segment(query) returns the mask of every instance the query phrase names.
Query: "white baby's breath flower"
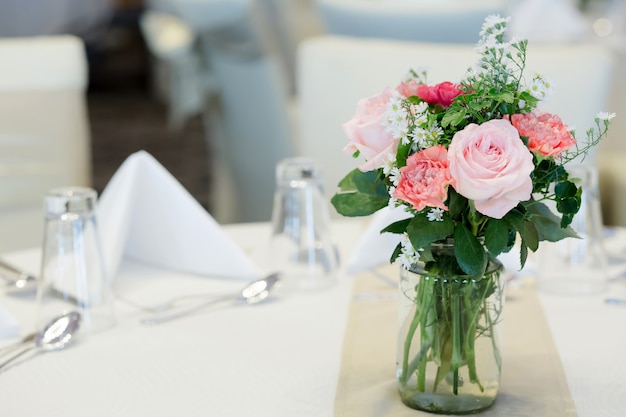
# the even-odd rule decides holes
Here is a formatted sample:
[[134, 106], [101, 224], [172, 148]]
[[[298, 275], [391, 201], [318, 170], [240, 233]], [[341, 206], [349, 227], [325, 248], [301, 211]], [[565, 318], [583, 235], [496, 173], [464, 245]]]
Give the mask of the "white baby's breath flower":
[[412, 137], [416, 145], [421, 149], [425, 147], [426, 147], [428, 139], [431, 137], [430, 133], [427, 129], [419, 128], [419, 127], [414, 129], [414, 131], [408, 136]]
[[523, 109], [526, 107], [526, 103], [525, 100], [519, 100], [518, 105], [519, 109]]
[[403, 105], [403, 97], [397, 92], [395, 92], [387, 104], [387, 108], [381, 122], [386, 129], [394, 138], [406, 140], [408, 133], [408, 113], [406, 109]]
[[428, 112], [429, 108], [428, 103], [424, 102], [421, 102], [416, 105], [415, 104], [415, 109], [416, 115], [419, 114], [425, 114]]
[[522, 91], [526, 91], [531, 95], [541, 101], [547, 98], [551, 92], [551, 83], [540, 75], [535, 75], [530, 83], [522, 87]]
[[394, 186], [397, 186], [401, 176], [401, 172], [399, 168], [395, 165], [390, 171], [388, 176]]
[[432, 208], [427, 214], [427, 219], [432, 222], [433, 221], [443, 221], [443, 215], [445, 211], [443, 209], [439, 208]]
[[383, 161], [383, 173], [387, 176], [389, 175], [392, 170], [395, 166], [395, 156], [393, 153], [389, 152], [390, 153], [387, 153]]
[[615, 117], [617, 115], [614, 113], [602, 112], [598, 112], [600, 113], [597, 113], [596, 118], [600, 120], [609, 121]]
[[388, 208], [394, 210], [399, 204], [400, 206], [400, 202], [394, 195], [396, 188], [395, 186], [389, 186], [388, 189], [389, 199], [387, 204]]
[[480, 36], [483, 36], [487, 34], [496, 33], [503, 33], [506, 27], [506, 24], [510, 21], [510, 17], [504, 18], [496, 14], [493, 14], [486, 17], [483, 24], [480, 32]]
[[422, 249], [415, 250], [410, 241], [406, 233], [402, 235], [400, 242], [401, 246], [401, 253], [399, 259], [403, 268], [408, 270], [416, 263], [419, 261], [420, 256], [419, 252], [424, 250]]

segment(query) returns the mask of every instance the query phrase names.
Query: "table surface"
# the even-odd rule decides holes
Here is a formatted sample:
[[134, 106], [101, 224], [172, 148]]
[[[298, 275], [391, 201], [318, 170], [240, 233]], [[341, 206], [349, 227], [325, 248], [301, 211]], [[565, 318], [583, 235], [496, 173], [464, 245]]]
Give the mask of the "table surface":
[[[268, 302], [259, 305], [211, 308], [199, 314], [156, 326], [144, 326], [139, 321], [146, 314], [118, 299], [116, 303], [118, 322], [114, 328], [82, 339], [65, 351], [28, 356], [0, 374], [0, 415], [5, 416], [209, 416], [332, 416], [347, 312], [352, 293], [352, 277], [341, 271], [337, 284], [329, 290], [297, 293], [279, 290]], [[626, 415], [626, 385], [622, 377], [626, 372], [626, 308], [603, 303], [607, 294], [579, 297], [540, 294], [540, 298], [564, 368], [569, 387], [580, 417], [621, 417]], [[244, 282], [195, 276], [125, 260], [115, 282], [116, 292], [137, 303], [152, 305], [175, 295], [202, 292], [237, 291]], [[269, 238], [269, 225], [264, 223], [224, 226], [229, 235], [258, 264], [263, 264], [265, 243]], [[364, 221], [335, 221], [332, 231], [344, 260], [364, 229]], [[34, 298], [0, 295], [0, 304], [17, 318], [25, 330], [33, 322]], [[36, 252], [23, 252], [4, 256], [24, 267], [38, 263]], [[611, 293], [624, 296], [626, 287], [619, 281], [612, 284]]]

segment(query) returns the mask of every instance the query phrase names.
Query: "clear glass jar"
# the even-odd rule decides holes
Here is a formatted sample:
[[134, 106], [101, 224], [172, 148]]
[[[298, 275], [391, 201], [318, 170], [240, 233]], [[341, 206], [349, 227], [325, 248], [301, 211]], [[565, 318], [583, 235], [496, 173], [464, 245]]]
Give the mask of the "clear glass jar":
[[490, 261], [483, 276], [479, 280], [460, 273], [449, 267], [454, 260], [454, 243], [433, 246], [436, 262], [427, 264], [418, 263], [410, 270], [401, 269], [398, 349], [397, 354], [397, 385], [403, 403], [412, 408], [439, 414], [471, 414], [490, 407], [495, 400], [499, 389], [501, 369], [501, 328], [504, 299], [504, 281], [502, 277], [503, 265], [496, 260]]

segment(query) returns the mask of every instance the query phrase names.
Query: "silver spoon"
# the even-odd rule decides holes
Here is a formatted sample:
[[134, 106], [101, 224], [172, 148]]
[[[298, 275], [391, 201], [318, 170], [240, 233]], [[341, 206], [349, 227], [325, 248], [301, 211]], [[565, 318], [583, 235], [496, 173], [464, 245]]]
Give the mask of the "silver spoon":
[[271, 291], [280, 285], [280, 274], [274, 273], [262, 279], [251, 282], [239, 292], [218, 297], [201, 303], [190, 308], [168, 314], [158, 315], [141, 320], [141, 324], [153, 325], [162, 323], [189, 315], [201, 310], [206, 307], [213, 304], [224, 301], [231, 301], [237, 304], [255, 304], [263, 301], [269, 296]]
[[36, 349], [39, 351], [53, 351], [65, 348], [69, 342], [73, 339], [74, 335], [80, 327], [81, 315], [77, 311], [72, 311], [61, 315], [51, 320], [45, 327], [35, 334], [32, 344], [12, 356], [0, 364], [0, 369], [31, 350]]

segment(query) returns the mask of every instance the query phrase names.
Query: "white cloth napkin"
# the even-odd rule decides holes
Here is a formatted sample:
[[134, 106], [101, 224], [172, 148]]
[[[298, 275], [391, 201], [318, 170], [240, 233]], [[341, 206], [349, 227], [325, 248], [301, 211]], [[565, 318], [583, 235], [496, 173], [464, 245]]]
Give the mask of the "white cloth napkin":
[[389, 233], [381, 233], [380, 231], [387, 226], [397, 221], [410, 217], [410, 214], [401, 209], [392, 209], [386, 207], [374, 214], [368, 226], [361, 236], [357, 245], [351, 254], [346, 265], [346, 269], [349, 274], [356, 274], [383, 265], [388, 264], [393, 251], [400, 241], [400, 235]]
[[226, 234], [212, 217], [157, 160], [145, 151], [140, 151], [129, 156], [113, 176], [100, 197], [97, 215], [106, 265], [113, 277], [124, 256], [150, 264], [201, 275], [250, 279], [259, 275], [257, 268]]

